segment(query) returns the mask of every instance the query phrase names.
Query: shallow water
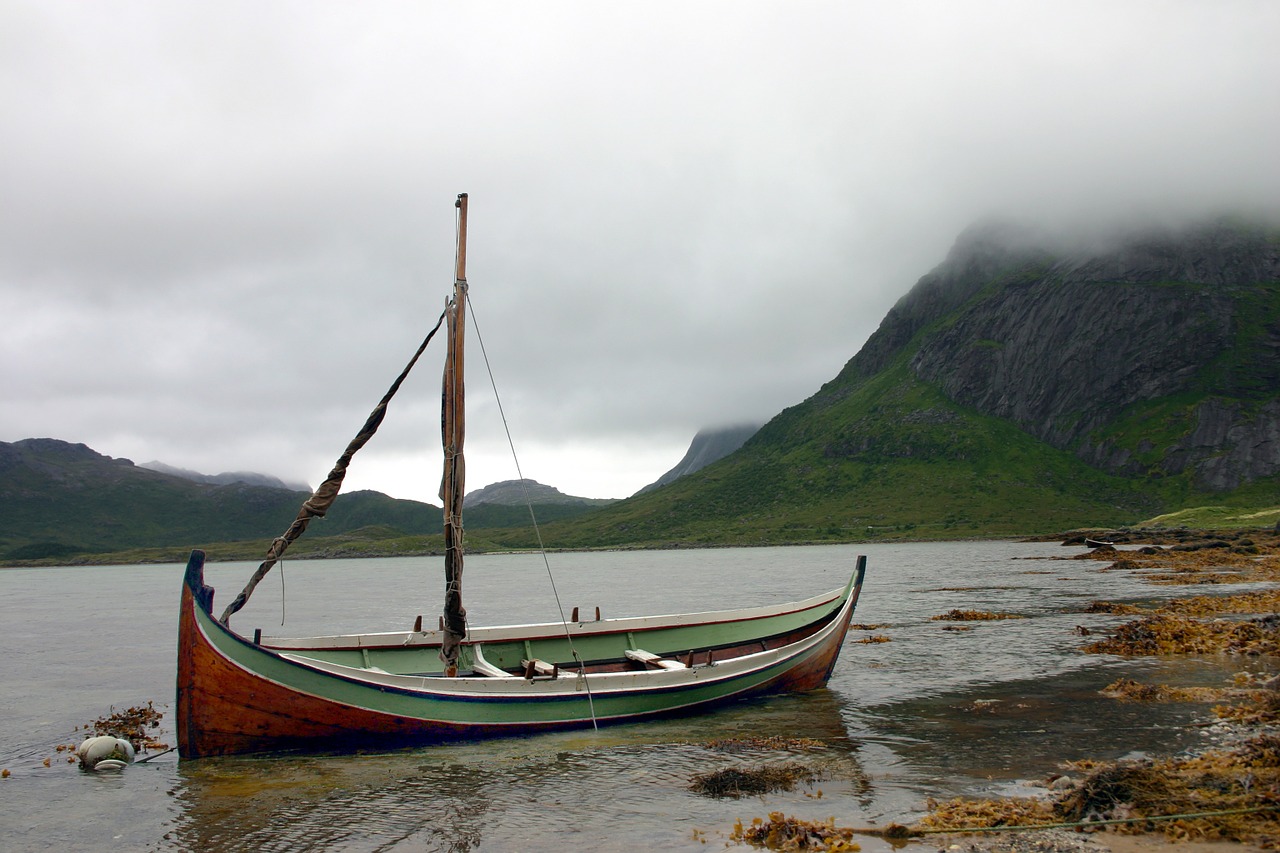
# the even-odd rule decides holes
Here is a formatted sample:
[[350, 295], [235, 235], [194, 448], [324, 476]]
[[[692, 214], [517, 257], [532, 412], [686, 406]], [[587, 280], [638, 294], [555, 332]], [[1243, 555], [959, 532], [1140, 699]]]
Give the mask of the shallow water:
[[[860, 552], [869, 555], [867, 580], [854, 622], [877, 627], [852, 630], [827, 690], [738, 704], [710, 715], [603, 729], [373, 754], [232, 758], [180, 763], [173, 752], [114, 774], [84, 773], [54, 749], [84, 737], [76, 728], [115, 710], [152, 701], [167, 711], [172, 703], [180, 565], [0, 570], [0, 765], [12, 774], [0, 782], [0, 846], [6, 849], [457, 851], [555, 850], [572, 845], [594, 850], [693, 849], [723, 845], [735, 823], [776, 811], [853, 826], [910, 821], [922, 813], [926, 798], [1020, 790], [1019, 780], [1043, 777], [1064, 759], [1175, 751], [1198, 744], [1201, 735], [1186, 722], [1208, 715], [1204, 705], [1141, 705], [1104, 700], [1096, 691], [1122, 675], [1175, 683], [1219, 683], [1230, 661], [1133, 661], [1079, 654], [1078, 625], [1096, 631], [1123, 620], [1080, 612], [1093, 599], [1132, 600], [1179, 594], [1089, 560], [1063, 560], [1084, 550], [1051, 544], [988, 542], [569, 554], [550, 556], [563, 609], [601, 607], [606, 617], [733, 607], [801, 598], [843, 584]], [[285, 563], [284, 582], [270, 576], [232, 624], [243, 633], [302, 634], [409, 628], [416, 615], [439, 609], [439, 560], [385, 559]], [[541, 556], [469, 557], [465, 582], [470, 621], [476, 625], [555, 620], [558, 607]], [[803, 762], [817, 777], [791, 791], [740, 800], [707, 798], [688, 790], [693, 775], [721, 768], [781, 760]], [[808, 753], [717, 751], [711, 741], [772, 735], [817, 739], [824, 746]], [[217, 609], [237, 592], [254, 567], [245, 563], [208, 566]], [[930, 619], [954, 608], [1003, 611], [1023, 618], [959, 626]], [[173, 744], [172, 719], [166, 713], [159, 738]], [[867, 837], [863, 850], [889, 850], [885, 843]], [[859, 642], [877, 634], [891, 642]]]

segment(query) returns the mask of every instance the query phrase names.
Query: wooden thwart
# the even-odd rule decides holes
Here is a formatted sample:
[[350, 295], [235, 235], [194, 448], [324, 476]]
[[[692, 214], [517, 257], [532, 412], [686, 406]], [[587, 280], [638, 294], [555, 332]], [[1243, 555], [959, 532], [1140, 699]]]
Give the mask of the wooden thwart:
[[675, 670], [688, 668], [685, 663], [679, 661], [661, 658], [659, 655], [646, 651], [638, 649], [628, 649], [625, 653], [627, 658], [649, 665], [664, 669]]

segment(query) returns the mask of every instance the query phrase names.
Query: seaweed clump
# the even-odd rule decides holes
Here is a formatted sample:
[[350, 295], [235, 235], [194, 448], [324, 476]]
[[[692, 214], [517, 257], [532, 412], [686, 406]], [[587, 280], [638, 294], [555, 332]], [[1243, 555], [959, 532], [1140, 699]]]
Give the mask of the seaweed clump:
[[694, 776], [690, 788], [693, 792], [707, 796], [737, 798], [745, 796], [756, 796], [776, 791], [790, 791], [797, 782], [814, 779], [813, 771], [798, 763], [788, 762], [779, 764], [768, 764], [751, 767], [732, 767]]
[[1101, 601], [1094, 601], [1084, 609], [1084, 613], [1103, 613], [1128, 615], [1142, 613], [1142, 609], [1134, 605], [1124, 603]]
[[759, 736], [724, 738], [712, 740], [707, 743], [708, 748], [716, 751], [732, 753], [760, 750], [780, 750], [805, 752], [826, 748], [826, 742], [815, 738], [775, 736]]
[[989, 621], [1025, 618], [1016, 614], [1000, 613], [985, 611], [953, 609], [944, 614], [932, 617], [930, 621]]
[[809, 821], [787, 816], [780, 812], [771, 812], [766, 820], [756, 817], [748, 828], [739, 820], [729, 838], [733, 841], [771, 850], [790, 851], [832, 851], [839, 853], [861, 850], [861, 846], [853, 841], [854, 830], [835, 826], [834, 818], [824, 821]]
[[148, 701], [145, 706], [137, 706], [118, 712], [114, 711], [88, 724], [83, 728], [91, 731], [94, 736], [111, 736], [128, 740], [136, 750], [165, 750], [169, 748], [167, 744], [157, 741], [149, 731], [159, 727], [163, 712], [156, 709], [152, 701]]
[[944, 802], [929, 801], [930, 813], [920, 820], [921, 827], [960, 832], [1005, 827], [1043, 828], [1075, 825], [1086, 830], [1092, 824], [1125, 834], [1160, 832], [1174, 840], [1251, 842], [1269, 849], [1280, 849], [1280, 735], [1264, 731], [1228, 749], [1211, 750], [1195, 756], [1109, 762], [1077, 761], [1064, 766], [1082, 775], [1077, 780], [1059, 775], [1051, 785], [1056, 794], [1046, 799], [1014, 798], [991, 800], [956, 799]]
[[1112, 635], [1089, 644], [1082, 649], [1086, 652], [1138, 656], [1227, 653], [1251, 656], [1264, 655], [1280, 655], [1280, 620], [1274, 614], [1246, 620], [1206, 620], [1176, 612], [1177, 608], [1163, 608], [1152, 614], [1119, 626]]
[[929, 829], [961, 832], [969, 830], [1009, 826], [1035, 826], [1051, 824], [1059, 820], [1051, 803], [1045, 800], [1029, 798], [1009, 798], [994, 800], [979, 800], [960, 798], [940, 802], [931, 798], [927, 802], [929, 813], [920, 820], [920, 825]]
[[1075, 821], [1130, 820], [1116, 825], [1115, 831], [1126, 833], [1159, 831], [1176, 840], [1219, 840], [1257, 843], [1274, 848], [1280, 844], [1280, 736], [1265, 732], [1243, 741], [1233, 748], [1210, 750], [1196, 756], [1099, 763], [1079, 762], [1067, 766], [1087, 772], [1080, 781], [1066, 789], [1053, 807], [1062, 821]]
[[1103, 688], [1101, 695], [1127, 702], [1202, 702], [1217, 701], [1229, 698], [1247, 698], [1251, 694], [1238, 688], [1193, 687], [1175, 687], [1167, 685], [1143, 684], [1131, 678], [1121, 678]]

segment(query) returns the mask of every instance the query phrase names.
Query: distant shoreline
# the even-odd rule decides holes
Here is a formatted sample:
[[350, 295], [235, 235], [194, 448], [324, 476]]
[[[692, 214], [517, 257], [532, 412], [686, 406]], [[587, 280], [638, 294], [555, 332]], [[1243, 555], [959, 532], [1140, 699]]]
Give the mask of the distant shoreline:
[[[682, 542], [604, 545], [593, 547], [547, 547], [546, 553], [579, 553], [777, 547], [802, 547], [824, 545], [906, 544], [938, 542], [953, 543], [996, 541], [1059, 542], [1065, 545], [1086, 545], [1086, 539], [1098, 539], [1119, 544], [1183, 545], [1187, 543], [1220, 541], [1245, 534], [1262, 536], [1278, 532], [1272, 527], [1218, 529], [1210, 528], [1144, 526], [1117, 528], [1084, 528], [1067, 531], [1010, 535], [971, 535], [960, 537], [918, 537], [770, 542], [710, 543]], [[374, 541], [356, 543], [346, 539], [336, 542], [326, 539], [301, 540], [285, 557], [292, 561], [313, 561], [335, 559], [376, 559], [398, 557], [442, 558], [444, 549], [430, 546], [406, 547], [405, 541], [430, 537], [405, 537], [380, 546]], [[192, 548], [157, 548], [153, 549], [133, 549], [63, 558], [51, 557], [34, 560], [0, 561], [0, 569], [175, 564], [185, 564]], [[206, 552], [208, 562], [255, 562], [263, 559], [270, 542], [214, 543], [196, 547]], [[467, 554], [491, 556], [540, 553], [539, 549], [527, 547], [503, 548], [481, 543], [468, 548]], [[474, 538], [483, 539], [483, 529]]]

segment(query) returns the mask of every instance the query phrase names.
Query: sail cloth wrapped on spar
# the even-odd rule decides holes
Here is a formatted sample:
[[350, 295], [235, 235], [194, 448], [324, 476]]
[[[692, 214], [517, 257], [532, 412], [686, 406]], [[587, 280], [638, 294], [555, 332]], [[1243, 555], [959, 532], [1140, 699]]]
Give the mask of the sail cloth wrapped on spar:
[[467, 194], [460, 194], [456, 203], [458, 211], [458, 235], [453, 296], [445, 308], [448, 346], [445, 363], [442, 398], [442, 440], [444, 460], [440, 495], [444, 511], [443, 528], [445, 559], [445, 585], [441, 656], [447, 677], [456, 677], [460, 646], [466, 636], [466, 611], [462, 604], [463, 542], [462, 508], [465, 491], [465, 461], [463, 451], [465, 432], [465, 390], [464, 386], [465, 320], [468, 287], [465, 276], [466, 252]]
[[[180, 600], [176, 715], [180, 756], [187, 758], [288, 749], [335, 750], [368, 744], [403, 745], [581, 727], [703, 711], [721, 704], [763, 694], [814, 689], [828, 682], [862, 586], [866, 558], [860, 556], [847, 584], [797, 602], [732, 610], [469, 629], [462, 601], [465, 389], [463, 353], [468, 286], [465, 278], [467, 195], [458, 196], [458, 240], [454, 286], [444, 314], [285, 534], [275, 540], [244, 591], [215, 619], [212, 614], [214, 590], [204, 583], [204, 552], [193, 550], [186, 570]], [[229, 628], [230, 617], [244, 605], [256, 585], [316, 516], [323, 516], [336, 497], [352, 457], [376, 432], [389, 402], [443, 321], [448, 342], [442, 399], [445, 574], [444, 615], [439, 630], [423, 629], [420, 621], [410, 630], [299, 638], [243, 636]]]

